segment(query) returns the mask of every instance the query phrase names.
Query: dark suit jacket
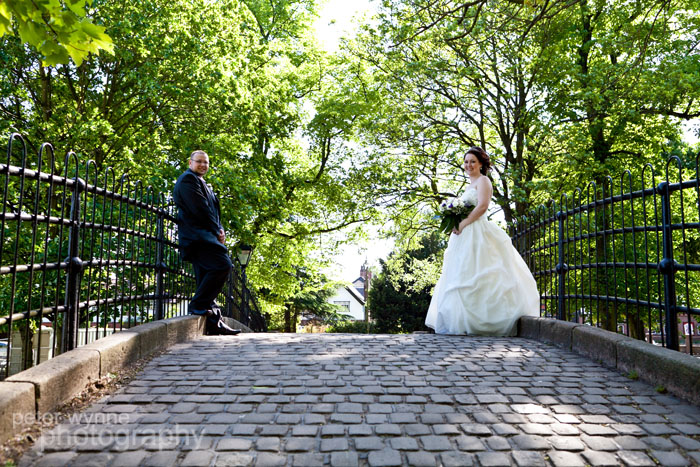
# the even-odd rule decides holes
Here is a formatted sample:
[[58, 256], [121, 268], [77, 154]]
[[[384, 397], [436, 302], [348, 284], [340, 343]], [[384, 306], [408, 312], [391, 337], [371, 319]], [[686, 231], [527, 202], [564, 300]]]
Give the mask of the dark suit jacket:
[[218, 199], [206, 185], [203, 179], [189, 169], [178, 178], [173, 190], [173, 196], [178, 209], [177, 219], [179, 242], [184, 260], [188, 258], [188, 249], [195, 243], [202, 243], [209, 244], [213, 247], [223, 247], [224, 245], [219, 242], [217, 237], [222, 226], [220, 222], [220, 208]]

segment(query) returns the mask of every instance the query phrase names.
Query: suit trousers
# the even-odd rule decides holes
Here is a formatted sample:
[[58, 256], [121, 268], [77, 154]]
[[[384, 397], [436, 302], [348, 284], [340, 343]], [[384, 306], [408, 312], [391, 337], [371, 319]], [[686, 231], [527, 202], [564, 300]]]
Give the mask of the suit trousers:
[[189, 307], [190, 310], [206, 310], [211, 309], [215, 299], [221, 291], [225, 283], [232, 268], [232, 263], [224, 246], [219, 244], [197, 242], [192, 244], [188, 248], [187, 255], [188, 259], [193, 265], [197, 287], [194, 295], [190, 302]]

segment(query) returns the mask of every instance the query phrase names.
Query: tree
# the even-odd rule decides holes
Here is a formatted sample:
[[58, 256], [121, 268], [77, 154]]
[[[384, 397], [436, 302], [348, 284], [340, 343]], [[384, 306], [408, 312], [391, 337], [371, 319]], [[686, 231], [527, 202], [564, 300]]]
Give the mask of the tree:
[[[35, 152], [42, 141], [52, 141], [59, 153], [74, 149], [82, 159], [92, 158], [100, 170], [111, 167], [106, 184], [119, 190], [123, 173], [126, 190], [133, 190], [133, 183], [150, 184], [167, 196], [178, 173], [186, 167], [187, 155], [196, 148], [207, 151], [213, 164], [208, 180], [219, 195], [231, 250], [239, 240], [256, 245], [255, 256], [247, 271], [251, 286], [257, 290], [263, 310], [282, 323], [290, 300], [306, 287], [296, 274], [299, 269], [317, 280], [337, 245], [360, 234], [360, 223], [378, 216], [364, 163], [346, 146], [355, 129], [343, 130], [343, 119], [352, 113], [342, 108], [342, 103], [326, 99], [341, 74], [333, 72], [337, 64], [317, 49], [309, 31], [316, 3], [311, 0], [276, 0], [272, 2], [228, 0], [219, 2], [179, 0], [150, 2], [95, 0], [90, 18], [106, 26], [115, 46], [112, 54], [91, 55], [79, 65], [43, 66], [40, 55], [9, 35], [0, 40], [0, 132], [17, 131], [27, 136]], [[316, 105], [315, 116], [307, 110]], [[318, 252], [321, 241], [327, 250]]]
[[461, 158], [469, 146], [479, 144], [489, 151], [495, 164], [493, 173], [494, 197], [508, 223], [533, 207], [572, 188], [576, 183], [633, 161], [640, 164], [681, 139], [680, 119], [694, 118], [698, 110], [697, 87], [687, 87], [699, 78], [694, 38], [698, 36], [698, 6], [691, 1], [667, 2], [592, 2], [582, 1], [522, 2], [509, 1], [483, 2], [440, 2], [392, 0], [384, 2], [377, 19], [365, 26], [358, 40], [345, 43], [344, 58], [360, 71], [340, 95], [353, 95], [353, 89], [362, 85], [377, 104], [355, 123], [380, 164], [394, 172], [384, 193], [394, 193], [385, 200], [398, 235], [409, 237], [431, 223], [427, 214], [436, 203], [461, 189], [459, 177]]
[[373, 279], [368, 299], [371, 318], [374, 322], [378, 333], [402, 333], [425, 330], [424, 320], [430, 303], [433, 288], [438, 278], [442, 263], [440, 255], [446, 246], [446, 238], [437, 231], [422, 237], [417, 241], [418, 245], [405, 251], [397, 250], [391, 253], [386, 261], [381, 260], [382, 271]]
[[77, 67], [92, 53], [97, 53], [102, 50], [111, 53], [113, 49], [113, 44], [104, 27], [91, 21], [88, 17], [86, 9], [92, 2], [88, 0], [39, 1], [25, 0], [6, 0], [0, 4], [0, 37], [7, 34], [12, 35], [14, 30], [18, 31], [20, 39], [34, 47], [42, 56], [42, 65], [47, 66], [67, 63], [71, 58]]

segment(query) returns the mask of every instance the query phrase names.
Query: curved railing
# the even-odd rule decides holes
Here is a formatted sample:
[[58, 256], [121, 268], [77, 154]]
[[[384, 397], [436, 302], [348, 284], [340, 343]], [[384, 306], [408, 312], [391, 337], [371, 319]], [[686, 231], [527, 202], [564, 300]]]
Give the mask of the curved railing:
[[542, 315], [589, 324], [692, 354], [700, 354], [700, 331], [697, 324], [700, 319], [700, 177], [698, 173], [698, 160], [684, 161], [674, 156], [667, 160], [664, 177], [659, 179], [650, 163], [635, 172], [626, 170], [616, 183], [610, 176], [588, 184], [585, 189], [577, 189], [571, 196], [563, 195], [559, 201], [542, 206], [517, 220], [511, 232], [513, 242], [530, 267], [537, 281], [541, 296]]
[[[49, 143], [42, 144], [35, 160], [27, 158], [27, 143], [21, 135], [13, 134], [9, 139], [6, 159], [0, 166], [0, 183], [2, 187], [2, 204], [0, 214], [0, 343], [0, 379], [27, 368], [58, 354], [134, 325], [187, 313], [187, 303], [196, 286], [190, 266], [181, 262], [176, 237], [175, 208], [166, 197], [137, 181], [132, 184], [128, 174], [118, 175], [109, 167], [100, 174], [94, 161], [81, 162], [75, 153], [70, 152], [60, 161]], [[240, 265], [235, 264], [228, 289], [221, 295], [226, 315], [238, 319], [256, 331], [263, 331], [267, 328], [256, 305], [248, 305], [251, 295], [241, 279]]]

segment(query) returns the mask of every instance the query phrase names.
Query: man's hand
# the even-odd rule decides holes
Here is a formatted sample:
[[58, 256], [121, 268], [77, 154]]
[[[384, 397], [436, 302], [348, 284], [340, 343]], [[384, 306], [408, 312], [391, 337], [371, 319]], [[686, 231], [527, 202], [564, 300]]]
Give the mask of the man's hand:
[[220, 242], [220, 243], [224, 244], [225, 242], [225, 231], [222, 229], [220, 229], [217, 237]]

